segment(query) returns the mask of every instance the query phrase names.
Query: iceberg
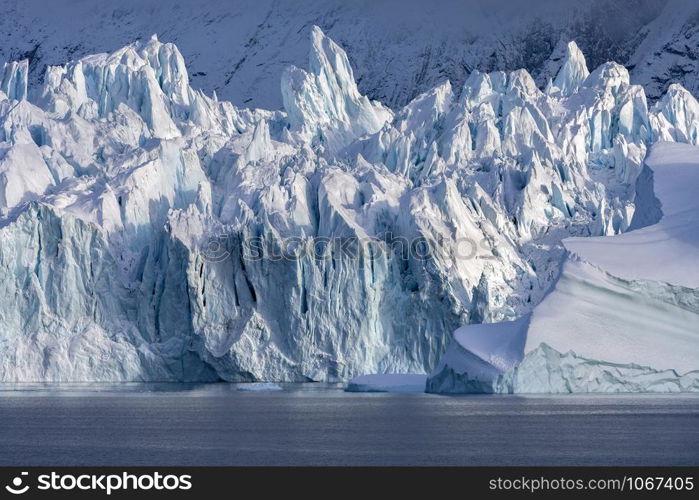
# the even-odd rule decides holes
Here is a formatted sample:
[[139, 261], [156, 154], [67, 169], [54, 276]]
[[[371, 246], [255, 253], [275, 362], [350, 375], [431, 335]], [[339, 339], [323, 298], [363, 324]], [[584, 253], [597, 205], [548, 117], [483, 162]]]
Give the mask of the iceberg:
[[345, 390], [348, 392], [383, 392], [406, 393], [420, 393], [425, 392], [425, 386], [427, 375], [415, 374], [372, 374], [359, 376], [350, 380]]
[[271, 383], [248, 383], [244, 384], [240, 384], [237, 388], [238, 391], [251, 392], [272, 392], [283, 391], [283, 389], [280, 385]]
[[579, 393], [621, 393], [634, 392], [638, 393], [653, 392], [660, 393], [693, 392], [699, 391], [699, 371], [695, 370], [683, 374], [672, 369], [659, 370], [633, 363], [622, 364], [588, 359], [577, 355], [571, 351], [564, 354], [543, 343], [539, 347], [529, 352], [518, 366], [507, 373], [494, 388], [494, 392], [517, 393], [539, 393], [556, 394]]
[[527, 330], [530, 320], [529, 315], [517, 320], [505, 322], [464, 326], [454, 332], [452, 341], [440, 362], [426, 382], [426, 391], [436, 393], [485, 393], [494, 392], [502, 376], [520, 364], [524, 356], [524, 347], [527, 337]]

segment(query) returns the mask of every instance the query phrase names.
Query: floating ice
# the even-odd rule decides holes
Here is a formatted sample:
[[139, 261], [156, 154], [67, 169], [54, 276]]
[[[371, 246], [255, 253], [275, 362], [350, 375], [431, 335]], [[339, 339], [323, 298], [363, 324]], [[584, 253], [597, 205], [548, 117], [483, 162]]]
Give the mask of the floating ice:
[[238, 385], [237, 389], [238, 391], [259, 392], [264, 392], [283, 391], [283, 388], [277, 384], [271, 383], [248, 383]]
[[348, 384], [346, 390], [348, 392], [375, 392], [420, 393], [425, 391], [425, 386], [427, 375], [413, 374], [374, 374], [370, 375], [364, 375], [353, 378]]

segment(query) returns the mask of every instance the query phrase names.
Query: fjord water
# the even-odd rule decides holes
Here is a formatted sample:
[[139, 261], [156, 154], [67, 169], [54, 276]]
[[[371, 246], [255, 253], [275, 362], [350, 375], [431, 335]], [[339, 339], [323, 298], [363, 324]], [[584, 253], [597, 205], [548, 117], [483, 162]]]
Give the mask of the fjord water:
[[239, 391], [236, 384], [183, 385], [160, 384], [83, 385], [32, 385], [0, 387], [0, 465], [441, 465], [699, 465], [699, 395], [443, 396], [424, 394], [346, 393], [339, 387], [316, 384], [283, 385], [283, 391]]

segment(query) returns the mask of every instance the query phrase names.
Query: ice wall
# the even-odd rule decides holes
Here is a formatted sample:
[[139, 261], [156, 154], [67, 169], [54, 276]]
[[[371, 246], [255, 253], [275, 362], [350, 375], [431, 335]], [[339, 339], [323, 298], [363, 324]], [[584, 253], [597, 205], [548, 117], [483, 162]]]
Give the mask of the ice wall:
[[572, 45], [557, 81], [566, 91], [543, 93], [526, 71], [473, 73], [461, 89], [444, 82], [394, 113], [360, 94], [345, 52], [317, 28], [312, 30], [308, 69], [290, 68], [282, 78], [285, 110], [243, 110], [192, 88], [183, 58], [175, 46], [153, 37], [107, 54], [98, 54], [48, 69], [41, 87], [26, 95], [26, 63], [4, 65], [0, 101], [0, 229], [7, 235], [0, 250], [4, 329], [0, 334], [2, 380], [347, 380], [362, 373], [428, 373], [436, 367], [459, 325], [513, 321], [530, 313], [557, 278], [565, 251], [562, 238], [619, 234], [629, 228], [636, 212], [636, 189], [647, 148], [656, 138], [693, 142], [693, 97], [677, 89], [649, 112], [642, 88], [630, 84], [625, 68], [609, 63], [588, 74], [583, 56]]

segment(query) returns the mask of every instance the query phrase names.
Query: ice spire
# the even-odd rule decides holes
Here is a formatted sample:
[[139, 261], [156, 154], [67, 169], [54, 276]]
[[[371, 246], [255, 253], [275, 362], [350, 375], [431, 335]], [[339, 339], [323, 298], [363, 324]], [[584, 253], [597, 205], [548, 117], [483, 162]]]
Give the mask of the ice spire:
[[309, 57], [309, 73], [291, 65], [282, 76], [282, 91], [284, 106], [288, 113], [288, 119], [292, 129], [300, 132], [305, 139], [315, 139], [322, 138], [332, 148], [342, 147], [358, 136], [379, 131], [385, 122], [392, 118], [392, 113], [379, 103], [370, 101], [366, 96], [361, 95], [355, 82], [353, 72], [346, 54], [339, 46], [324, 34], [320, 28], [313, 26], [311, 33], [311, 47]]
[[562, 66], [553, 82], [553, 88], [558, 89], [561, 95], [568, 96], [575, 93], [588, 76], [589, 74], [585, 58], [582, 52], [574, 41], [570, 41], [567, 46], [565, 60]]
[[263, 119], [258, 122], [255, 127], [253, 132], [251, 141], [247, 147], [243, 156], [246, 162], [254, 162], [268, 157], [274, 149], [272, 143], [269, 130], [269, 126], [266, 120]]

